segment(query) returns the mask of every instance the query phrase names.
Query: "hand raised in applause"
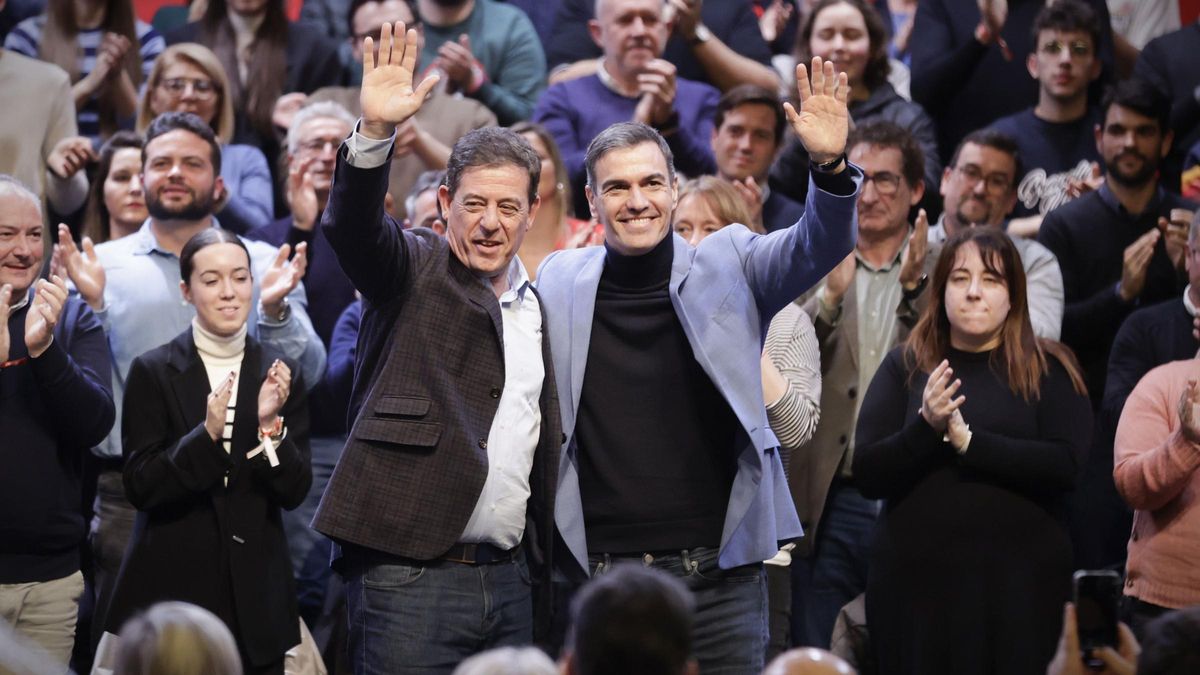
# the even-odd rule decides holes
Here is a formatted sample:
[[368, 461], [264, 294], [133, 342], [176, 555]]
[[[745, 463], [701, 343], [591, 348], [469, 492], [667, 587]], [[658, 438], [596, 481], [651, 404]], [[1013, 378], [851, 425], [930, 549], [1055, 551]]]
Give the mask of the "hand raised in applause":
[[950, 417], [962, 404], [965, 400], [965, 396], [954, 397], [961, 386], [961, 380], [953, 380], [953, 371], [947, 360], [943, 360], [931, 373], [924, 389], [920, 414], [934, 430], [942, 433], [946, 432]]
[[903, 251], [900, 275], [900, 281], [904, 290], [911, 291], [915, 289], [924, 273], [925, 264], [928, 247], [928, 231], [929, 227], [927, 215], [925, 209], [920, 209], [914, 225], [914, 229]]
[[825, 279], [824, 294], [823, 301], [829, 309], [835, 309], [840, 306], [845, 295], [854, 279], [857, 266], [857, 254], [853, 251], [829, 272]]
[[1195, 379], [1189, 379], [1180, 397], [1178, 405], [1178, 412], [1180, 423], [1180, 431], [1184, 438], [1195, 444], [1200, 444], [1200, 420], [1197, 419], [1196, 406], [1200, 404], [1200, 386]]
[[41, 279], [34, 283], [35, 293], [26, 316], [24, 340], [31, 358], [39, 358], [49, 347], [53, 338], [53, 332], [61, 316], [68, 294], [66, 281], [56, 275], [49, 280]]
[[290, 259], [291, 247], [288, 243], [281, 246], [276, 256], [260, 281], [260, 300], [267, 316], [276, 317], [283, 311], [283, 299], [297, 287], [306, 272], [307, 262], [307, 242], [296, 245], [295, 256]]
[[212, 440], [216, 441], [222, 438], [227, 418], [227, 409], [233, 394], [237, 374], [231, 371], [214, 390], [208, 395], [205, 422], [205, 429]]
[[799, 113], [791, 103], [784, 103], [785, 111], [794, 131], [814, 163], [823, 164], [830, 162], [844, 153], [849, 129], [849, 115], [847, 105], [850, 89], [846, 73], [835, 74], [833, 63], [814, 56], [811, 63], [811, 84], [810, 72], [804, 64], [797, 64], [795, 71], [800, 108]]
[[404, 23], [396, 23], [399, 40], [394, 37], [392, 24], [385, 23], [381, 29], [377, 57], [373, 38], [365, 37], [363, 47], [363, 80], [360, 95], [362, 118], [360, 132], [370, 138], [381, 139], [390, 138], [396, 127], [415, 114], [439, 79], [436, 74], [429, 75], [414, 89], [414, 75], [419, 51], [417, 30], [404, 31]]
[[1141, 236], [1126, 248], [1123, 255], [1123, 264], [1122, 275], [1118, 288], [1119, 295], [1124, 301], [1128, 302], [1139, 296], [1144, 287], [1148, 269], [1156, 245], [1161, 236], [1161, 232], [1157, 229], [1152, 229]]
[[58, 257], [68, 276], [82, 297], [95, 312], [104, 308], [104, 293], [106, 282], [105, 269], [98, 259], [92, 239], [85, 236], [82, 241], [82, 251], [76, 246], [66, 225], [60, 224], [58, 229], [59, 243], [55, 247], [55, 256]]
[[269, 429], [273, 427], [279, 412], [287, 400], [290, 393], [291, 381], [291, 372], [287, 364], [277, 358], [271, 366], [259, 392], [258, 401], [258, 417], [260, 429]]

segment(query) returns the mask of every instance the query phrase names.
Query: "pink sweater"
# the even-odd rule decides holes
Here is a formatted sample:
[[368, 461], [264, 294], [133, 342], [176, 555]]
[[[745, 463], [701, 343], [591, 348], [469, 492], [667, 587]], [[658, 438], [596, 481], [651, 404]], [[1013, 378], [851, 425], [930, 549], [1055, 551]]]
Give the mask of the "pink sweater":
[[1200, 445], [1188, 441], [1180, 432], [1179, 401], [1189, 379], [1200, 380], [1200, 358], [1169, 363], [1156, 368], [1143, 377], [1126, 402], [1118, 427], [1114, 450], [1114, 478], [1117, 489], [1135, 512], [1128, 550], [1125, 593], [1147, 602], [1171, 608], [1180, 608], [1200, 603], [1200, 497]]

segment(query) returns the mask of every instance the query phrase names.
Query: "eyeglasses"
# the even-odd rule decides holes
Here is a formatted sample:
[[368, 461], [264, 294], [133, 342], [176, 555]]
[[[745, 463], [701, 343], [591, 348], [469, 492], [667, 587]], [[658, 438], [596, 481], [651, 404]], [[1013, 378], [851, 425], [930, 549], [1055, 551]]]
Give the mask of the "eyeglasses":
[[206, 79], [184, 78], [183, 77], [166, 79], [161, 81], [161, 86], [174, 96], [182, 96], [190, 84], [194, 96], [201, 99], [209, 99], [215, 96], [219, 91], [218, 87], [214, 81]]
[[1058, 56], [1064, 49], [1068, 49], [1072, 57], [1083, 57], [1092, 54], [1092, 48], [1090, 44], [1084, 41], [1080, 40], [1073, 41], [1065, 45], [1061, 41], [1054, 40], [1041, 45], [1038, 50], [1042, 54], [1050, 56]]
[[864, 173], [864, 177], [862, 187], [865, 188], [867, 184], [873, 182], [877, 193], [882, 196], [891, 196], [897, 193], [901, 180], [901, 176], [888, 172], [884, 171], [871, 174]]
[[1012, 177], [1002, 173], [991, 173], [985, 177], [979, 167], [973, 164], [967, 164], [955, 168], [970, 186], [974, 187], [981, 181], [985, 182], [986, 190], [994, 194], [1003, 194], [1009, 191], [1013, 183]]
[[328, 138], [317, 138], [301, 142], [297, 146], [302, 153], [313, 154], [318, 154], [326, 150], [327, 146], [335, 150], [339, 147], [344, 138], [336, 137], [330, 137]]

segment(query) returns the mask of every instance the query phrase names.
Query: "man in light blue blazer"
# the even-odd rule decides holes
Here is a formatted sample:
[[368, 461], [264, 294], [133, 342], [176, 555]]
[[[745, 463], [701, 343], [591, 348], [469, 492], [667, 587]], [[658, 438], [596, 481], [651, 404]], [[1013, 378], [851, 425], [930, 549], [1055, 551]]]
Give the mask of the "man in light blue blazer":
[[835, 75], [831, 64], [813, 59], [811, 84], [805, 66], [796, 67], [801, 110], [785, 106], [792, 126], [814, 160], [805, 216], [790, 228], [767, 235], [754, 234], [740, 224], [724, 228], [694, 249], [670, 231], [677, 190], [671, 153], [664, 139], [652, 128], [631, 122], [615, 125], [594, 138], [587, 152], [587, 198], [606, 232], [605, 246], [555, 253], [537, 273], [560, 395], [564, 437], [555, 520], [568, 555], [558, 557], [566, 575], [579, 579], [602, 573], [625, 558], [681, 576], [696, 597], [695, 651], [702, 673], [757, 673], [762, 670], [766, 636], [766, 598], [762, 561], [775, 555], [781, 542], [803, 535], [764, 410], [759, 365], [763, 336], [773, 315], [819, 280], [854, 248], [856, 237], [856, 197], [862, 173], [844, 160], [848, 124], [846, 75]]

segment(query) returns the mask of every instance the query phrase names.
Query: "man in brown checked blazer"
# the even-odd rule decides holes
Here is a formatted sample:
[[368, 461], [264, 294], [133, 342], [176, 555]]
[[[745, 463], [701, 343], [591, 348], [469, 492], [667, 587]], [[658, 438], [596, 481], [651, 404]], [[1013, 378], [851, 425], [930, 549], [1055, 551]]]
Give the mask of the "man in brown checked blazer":
[[364, 310], [350, 411], [352, 424], [347, 445], [314, 518], [314, 527], [340, 544], [338, 566], [347, 580], [350, 649], [355, 673], [448, 673], [468, 655], [495, 646], [529, 644], [533, 639], [532, 580], [547, 579], [561, 426], [541, 304], [516, 253], [536, 213], [540, 160], [526, 141], [510, 130], [489, 128], [473, 131], [456, 142], [438, 199], [448, 227], [445, 239], [424, 228], [405, 231], [384, 212], [389, 157], [397, 126], [415, 113], [438, 78], [431, 76], [414, 89], [413, 70], [418, 49], [416, 32], [384, 24], [376, 60], [372, 38], [365, 39], [361, 121], [339, 151], [331, 195], [321, 223], [341, 265], [363, 296]]

